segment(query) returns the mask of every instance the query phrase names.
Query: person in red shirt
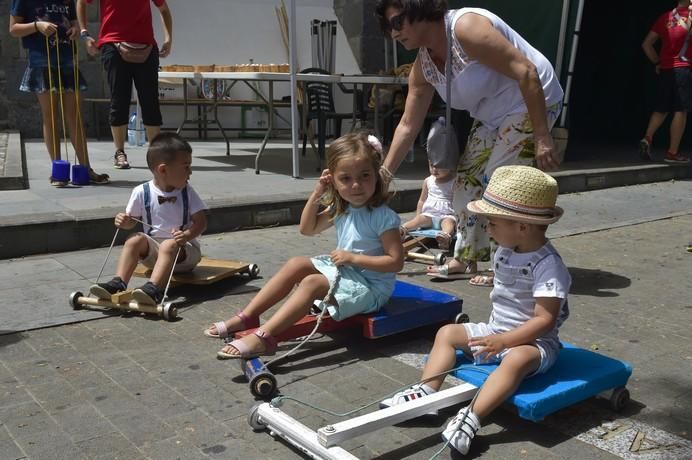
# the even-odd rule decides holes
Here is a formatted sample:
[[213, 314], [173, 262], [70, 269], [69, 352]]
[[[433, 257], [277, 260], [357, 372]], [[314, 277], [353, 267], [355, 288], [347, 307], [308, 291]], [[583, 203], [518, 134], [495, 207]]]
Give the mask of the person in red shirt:
[[[162, 122], [158, 96], [158, 80], [159, 58], [170, 55], [172, 40], [172, 16], [166, 0], [100, 0], [101, 22], [98, 41], [90, 36], [87, 26], [87, 5], [94, 0], [77, 0], [77, 16], [81, 31], [80, 35], [86, 46], [88, 53], [93, 56], [100, 52], [103, 65], [106, 72], [111, 94], [111, 102], [109, 118], [115, 148], [114, 165], [116, 169], [128, 169], [130, 165], [124, 150], [133, 82], [137, 90], [137, 95], [142, 111], [142, 118], [148, 139], [152, 139], [159, 133]], [[159, 51], [154, 35], [150, 1], [159, 9], [163, 26], [164, 40]], [[124, 49], [138, 49], [145, 57], [143, 62], [128, 62]]]
[[[656, 67], [656, 71], [659, 76], [656, 103], [650, 118], [644, 138], [640, 140], [640, 153], [645, 160], [651, 160], [651, 150], [652, 138], [669, 113], [674, 112], [670, 127], [670, 140], [669, 147], [664, 157], [665, 162], [673, 164], [689, 164], [691, 159], [677, 152], [686, 126], [688, 112], [692, 107], [692, 46], [688, 46], [690, 37], [692, 21], [690, 14], [692, 7], [690, 0], [679, 0], [676, 8], [661, 15], [654, 24], [642, 43], [643, 50], [647, 57]], [[657, 52], [653, 44], [660, 40], [660, 50]]]

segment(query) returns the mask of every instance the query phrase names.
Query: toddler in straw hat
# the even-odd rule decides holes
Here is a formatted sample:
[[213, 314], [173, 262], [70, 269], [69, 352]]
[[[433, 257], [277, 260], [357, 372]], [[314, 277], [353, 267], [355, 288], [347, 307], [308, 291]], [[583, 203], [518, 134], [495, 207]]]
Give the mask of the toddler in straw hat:
[[504, 166], [495, 171], [481, 199], [469, 203], [467, 207], [470, 212], [487, 216], [489, 233], [499, 246], [492, 263], [495, 271], [494, 287], [491, 293], [492, 311], [488, 323], [449, 324], [440, 329], [423, 372], [424, 384], [414, 386], [382, 402], [381, 406], [391, 406], [435, 392], [441, 387], [445, 372], [454, 367], [456, 348], [473, 357], [475, 363], [488, 362], [500, 363], [488, 378], [470, 407], [463, 408], [449, 423], [442, 435], [455, 449], [466, 455], [470, 443], [480, 426], [480, 421], [512, 394], [525, 377], [545, 372], [555, 363], [561, 347], [558, 337], [558, 328], [568, 316], [567, 297], [571, 282], [568, 270], [558, 253], [545, 236], [548, 225], [558, 220], [564, 211], [556, 205], [558, 190], [556, 180], [536, 168], [525, 166]]

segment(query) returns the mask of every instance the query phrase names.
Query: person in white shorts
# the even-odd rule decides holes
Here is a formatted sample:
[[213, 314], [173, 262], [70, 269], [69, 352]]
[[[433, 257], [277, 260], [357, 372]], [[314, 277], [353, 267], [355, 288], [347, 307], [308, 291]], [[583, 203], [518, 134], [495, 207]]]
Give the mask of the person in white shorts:
[[488, 377], [471, 405], [463, 408], [449, 423], [443, 433], [443, 437], [450, 445], [463, 454], [468, 453], [470, 442], [481, 426], [480, 420], [487, 416], [515, 391], [524, 378], [547, 371], [556, 362], [561, 347], [558, 336], [558, 329], [569, 314], [567, 300], [571, 279], [567, 268], [556, 250], [545, 236], [548, 225], [558, 220], [563, 214], [562, 208], [555, 206], [558, 189], [556, 181], [550, 176], [535, 168], [524, 166], [503, 166], [495, 171], [481, 199], [470, 202], [467, 206], [469, 212], [487, 217], [489, 221], [488, 229], [499, 246], [494, 258], [494, 287], [491, 293], [492, 311], [488, 323], [448, 324], [439, 330], [423, 372], [422, 384], [413, 386], [380, 403], [385, 407], [400, 404], [436, 392], [442, 385], [446, 372], [455, 366], [457, 348], [473, 357], [475, 363], [495, 362], [500, 364]]

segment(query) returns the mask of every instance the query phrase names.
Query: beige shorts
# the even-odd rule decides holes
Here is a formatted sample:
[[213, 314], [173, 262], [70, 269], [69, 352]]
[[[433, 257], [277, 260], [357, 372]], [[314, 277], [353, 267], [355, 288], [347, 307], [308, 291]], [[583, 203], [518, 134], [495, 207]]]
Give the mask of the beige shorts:
[[[201, 248], [192, 243], [187, 243], [181, 250], [181, 254], [178, 261], [175, 266], [174, 273], [192, 271], [199, 263], [201, 259]], [[148, 268], [153, 269], [158, 258], [159, 248], [160, 244], [169, 238], [154, 238], [148, 235], [144, 234], [148, 241], [148, 250], [147, 254], [140, 262]]]

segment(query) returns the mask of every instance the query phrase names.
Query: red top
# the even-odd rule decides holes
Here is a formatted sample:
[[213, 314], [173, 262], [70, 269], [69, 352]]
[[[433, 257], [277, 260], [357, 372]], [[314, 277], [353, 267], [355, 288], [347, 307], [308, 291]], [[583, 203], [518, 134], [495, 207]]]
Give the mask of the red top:
[[[123, 41], [135, 43], [156, 45], [153, 28], [150, 1], [160, 8], [166, 0], [100, 0], [101, 24], [97, 46], [101, 47], [103, 44]], [[90, 3], [94, 0], [85, 0]]]
[[[661, 42], [660, 57], [659, 64], [661, 69], [671, 69], [677, 67], [690, 67], [690, 62], [686, 62], [680, 59], [679, 55], [688, 36], [687, 26], [690, 24], [689, 11], [687, 7], [679, 7], [661, 15], [652, 27], [651, 31], [656, 33], [660, 38]], [[686, 56], [689, 61], [692, 61], [692, 43], [690, 43], [686, 52]]]

